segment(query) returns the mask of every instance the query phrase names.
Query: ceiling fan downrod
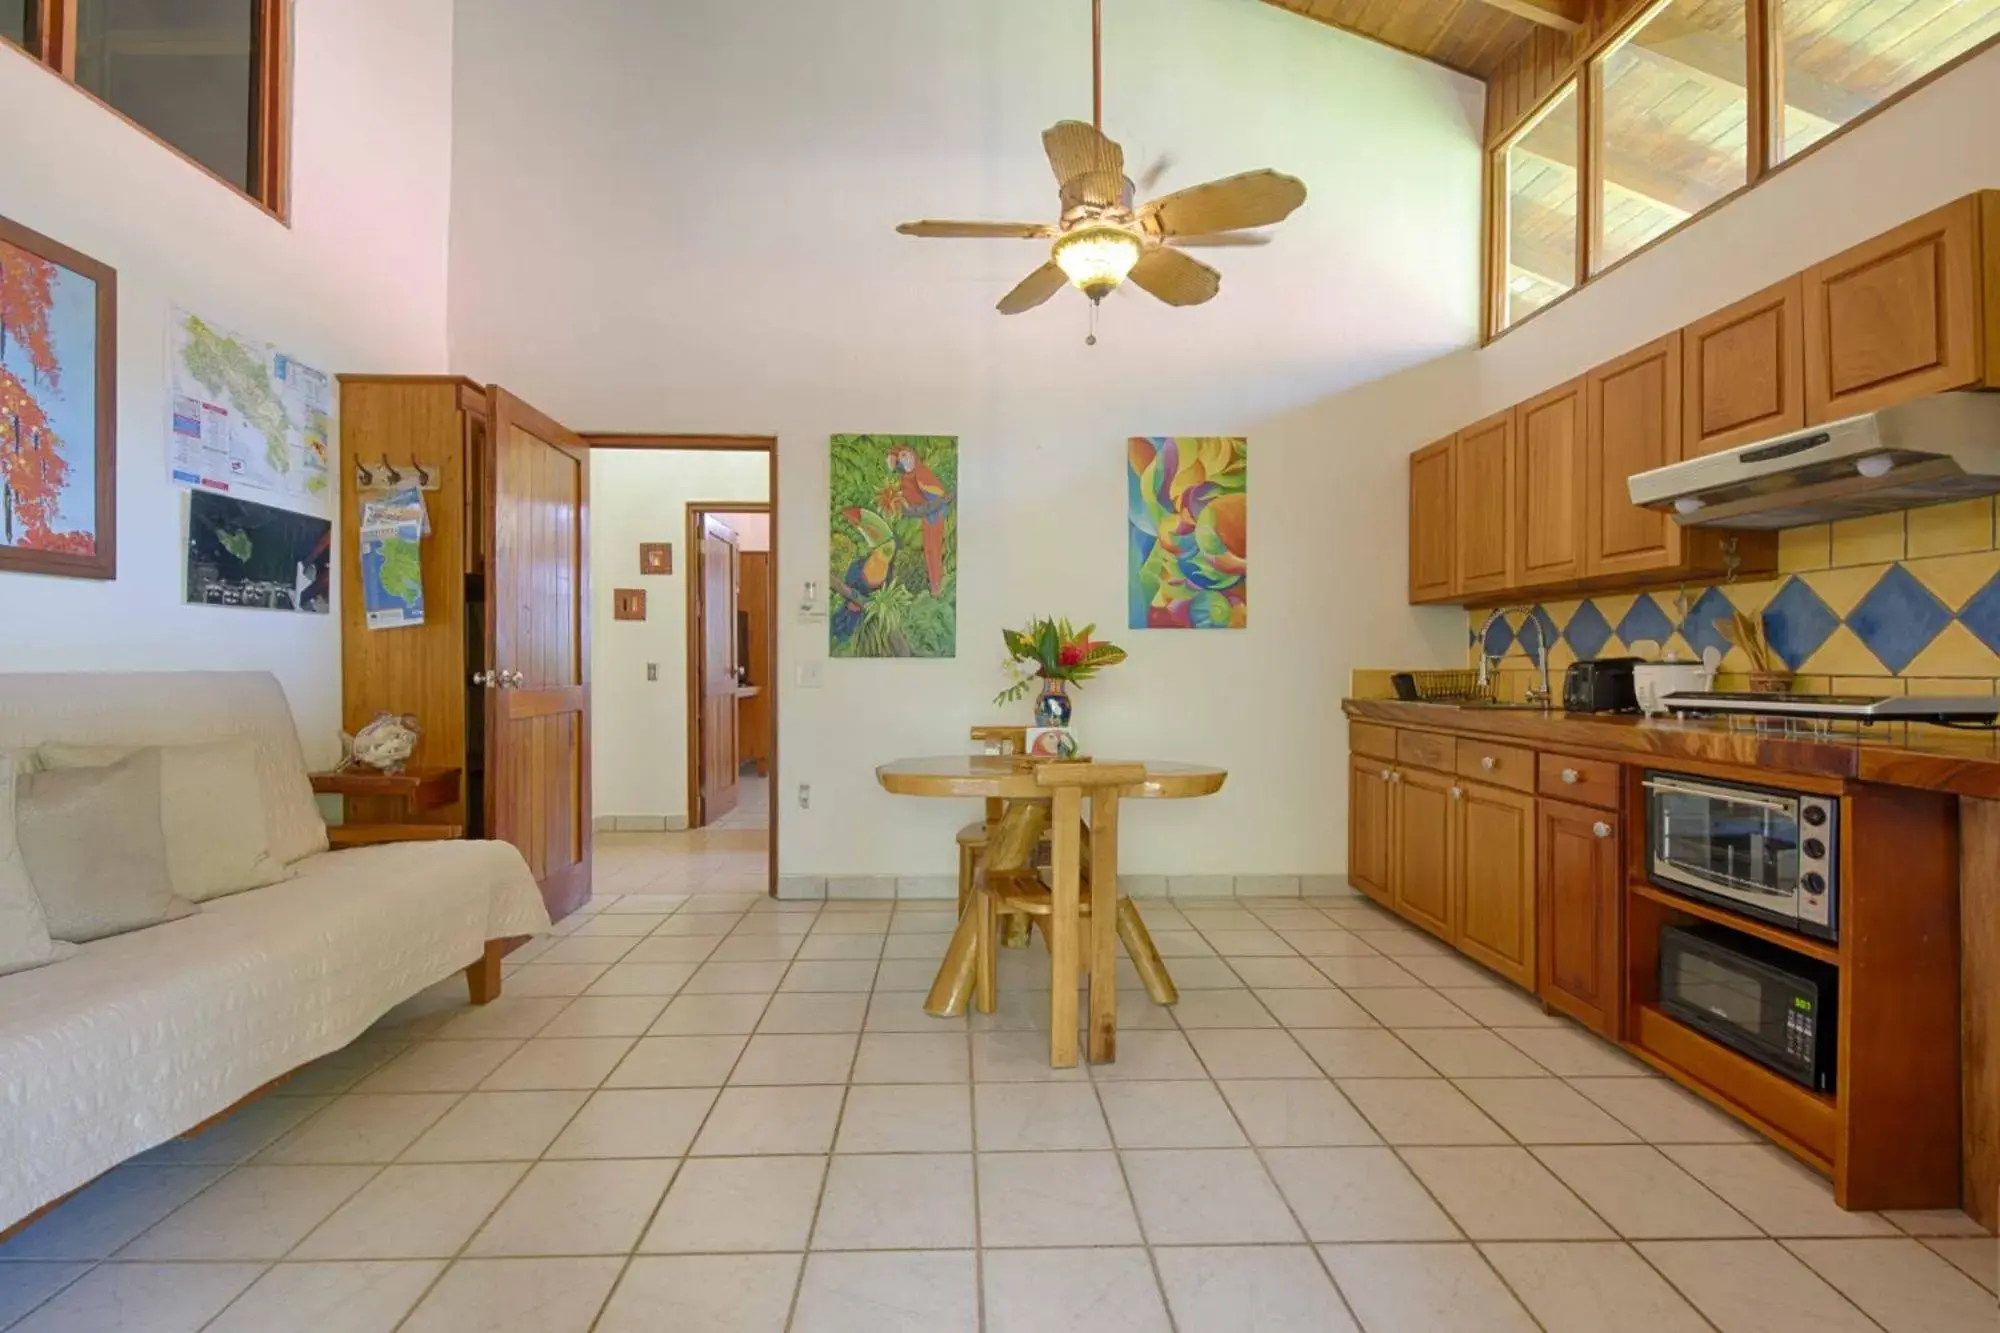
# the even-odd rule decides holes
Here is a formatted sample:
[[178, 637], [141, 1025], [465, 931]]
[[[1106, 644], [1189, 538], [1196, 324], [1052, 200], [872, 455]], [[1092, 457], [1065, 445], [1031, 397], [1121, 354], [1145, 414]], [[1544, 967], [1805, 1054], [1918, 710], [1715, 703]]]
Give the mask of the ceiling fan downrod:
[[1102, 58], [1101, 54], [1102, 0], [1092, 0], [1093, 99], [1093, 127], [1102, 134]]

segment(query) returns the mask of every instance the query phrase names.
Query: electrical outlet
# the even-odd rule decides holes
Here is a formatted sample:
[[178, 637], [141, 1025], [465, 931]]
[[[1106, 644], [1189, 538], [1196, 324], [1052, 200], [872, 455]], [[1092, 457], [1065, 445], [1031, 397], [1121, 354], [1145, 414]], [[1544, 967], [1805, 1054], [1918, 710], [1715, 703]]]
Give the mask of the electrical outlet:
[[648, 682], [657, 682], [658, 678], [658, 664], [650, 662], [646, 664], [646, 678]]
[[801, 783], [798, 788], [798, 804], [800, 809], [810, 809], [811, 784]]

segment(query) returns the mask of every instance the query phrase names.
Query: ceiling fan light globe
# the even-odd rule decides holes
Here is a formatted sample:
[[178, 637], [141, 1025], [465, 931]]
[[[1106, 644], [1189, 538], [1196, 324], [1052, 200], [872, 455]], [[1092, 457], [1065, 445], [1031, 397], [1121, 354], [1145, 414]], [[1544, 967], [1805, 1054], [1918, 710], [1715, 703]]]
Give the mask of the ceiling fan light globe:
[[1141, 257], [1143, 243], [1131, 231], [1112, 225], [1092, 225], [1077, 229], [1060, 238], [1053, 247], [1052, 258], [1070, 282], [1092, 300], [1097, 301], [1120, 285]]

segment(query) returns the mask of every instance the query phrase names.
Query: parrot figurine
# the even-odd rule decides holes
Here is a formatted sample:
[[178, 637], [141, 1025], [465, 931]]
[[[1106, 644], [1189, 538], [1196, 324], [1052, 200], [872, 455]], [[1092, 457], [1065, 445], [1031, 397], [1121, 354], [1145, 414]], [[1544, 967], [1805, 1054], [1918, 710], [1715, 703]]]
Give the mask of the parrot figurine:
[[860, 625], [864, 609], [864, 598], [881, 588], [887, 580], [897, 547], [895, 532], [890, 522], [874, 511], [857, 507], [848, 507], [841, 512], [856, 529], [862, 542], [862, 552], [849, 566], [835, 592], [841, 599], [835, 611], [832, 626], [835, 638], [850, 639]]
[[933, 596], [940, 596], [943, 577], [943, 553], [946, 518], [952, 499], [942, 483], [911, 447], [903, 446], [889, 451], [884, 457], [893, 477], [883, 496], [885, 505], [892, 513], [913, 515], [922, 519], [922, 537], [929, 588]]

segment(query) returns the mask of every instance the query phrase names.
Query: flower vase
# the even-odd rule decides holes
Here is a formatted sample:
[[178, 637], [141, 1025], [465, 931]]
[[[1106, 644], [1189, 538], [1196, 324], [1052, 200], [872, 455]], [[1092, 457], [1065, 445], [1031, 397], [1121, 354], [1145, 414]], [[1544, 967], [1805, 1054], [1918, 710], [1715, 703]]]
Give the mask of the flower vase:
[[1045, 678], [1035, 706], [1035, 718], [1037, 727], [1054, 728], [1069, 728], [1073, 710], [1072, 701], [1067, 692], [1067, 681]]

